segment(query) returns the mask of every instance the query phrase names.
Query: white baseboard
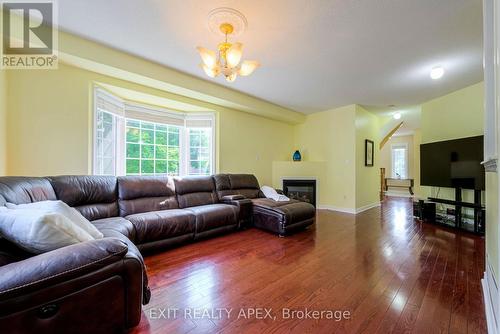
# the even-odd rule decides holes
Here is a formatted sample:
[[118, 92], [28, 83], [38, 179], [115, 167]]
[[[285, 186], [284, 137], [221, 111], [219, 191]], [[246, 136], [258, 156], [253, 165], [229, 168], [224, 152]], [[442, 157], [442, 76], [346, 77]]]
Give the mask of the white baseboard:
[[392, 197], [401, 197], [408, 198], [415, 197], [415, 195], [411, 195], [408, 191], [404, 192], [390, 191], [386, 191], [385, 194], [385, 196]]
[[486, 266], [486, 271], [482, 280], [482, 285], [485, 308], [488, 334], [499, 334], [499, 306], [499, 291], [498, 287], [492, 267], [489, 263], [487, 257]]
[[355, 212], [358, 214], [367, 210], [380, 206], [382, 204], [379, 202], [375, 202], [370, 204], [357, 208]]
[[333, 206], [327, 205], [318, 205], [317, 209], [322, 209], [326, 210], [335, 211], [352, 214], [354, 214], [356, 213], [355, 209], [349, 208], [345, 208]]
[[328, 210], [335, 211], [352, 214], [357, 214], [375, 207], [381, 206], [380, 202], [376, 202], [356, 209], [339, 207], [327, 205], [318, 205], [317, 209], [323, 209]]

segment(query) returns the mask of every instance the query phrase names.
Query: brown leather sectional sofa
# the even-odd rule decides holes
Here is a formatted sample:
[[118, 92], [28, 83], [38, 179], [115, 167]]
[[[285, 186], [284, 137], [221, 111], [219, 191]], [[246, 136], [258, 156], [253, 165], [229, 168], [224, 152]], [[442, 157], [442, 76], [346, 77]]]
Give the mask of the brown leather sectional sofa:
[[61, 248], [44, 254], [33, 256], [0, 237], [0, 327], [3, 333], [112, 333], [136, 326], [141, 319], [141, 304], [147, 304], [151, 298], [142, 253], [164, 249], [180, 244], [252, 226], [283, 235], [314, 224], [315, 210], [312, 205], [298, 201], [278, 202], [262, 197], [256, 176], [244, 174], [220, 174], [215, 176], [178, 178], [162, 177], [61, 176], [40, 178], [30, 177], [0, 177], [0, 206], [7, 202], [19, 204], [48, 200], [60, 200], [75, 208], [102, 232], [106, 238]]

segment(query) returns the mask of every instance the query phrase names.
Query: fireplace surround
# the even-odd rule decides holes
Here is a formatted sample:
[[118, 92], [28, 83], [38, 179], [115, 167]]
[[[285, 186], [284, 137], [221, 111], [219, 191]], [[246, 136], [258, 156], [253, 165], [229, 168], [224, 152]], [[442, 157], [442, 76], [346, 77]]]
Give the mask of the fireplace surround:
[[290, 198], [310, 203], [316, 207], [316, 180], [312, 179], [283, 179], [282, 183], [283, 189], [284, 194]]

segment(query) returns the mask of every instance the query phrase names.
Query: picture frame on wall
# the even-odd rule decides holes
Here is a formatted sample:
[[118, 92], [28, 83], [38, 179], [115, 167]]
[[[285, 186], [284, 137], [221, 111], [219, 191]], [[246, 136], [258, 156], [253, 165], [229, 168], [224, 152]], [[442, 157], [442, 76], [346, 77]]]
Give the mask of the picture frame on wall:
[[365, 140], [365, 166], [372, 167], [374, 166], [374, 143], [372, 140], [366, 139]]

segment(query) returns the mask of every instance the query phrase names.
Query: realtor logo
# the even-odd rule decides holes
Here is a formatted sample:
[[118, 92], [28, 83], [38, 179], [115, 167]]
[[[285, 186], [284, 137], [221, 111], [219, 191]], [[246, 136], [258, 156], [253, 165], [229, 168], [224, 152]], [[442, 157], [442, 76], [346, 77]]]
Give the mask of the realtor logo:
[[57, 33], [54, 27], [56, 23], [55, 4], [51, 1], [13, 2], [15, 1], [1, 1], [2, 17], [2, 49], [0, 69], [57, 69]]

